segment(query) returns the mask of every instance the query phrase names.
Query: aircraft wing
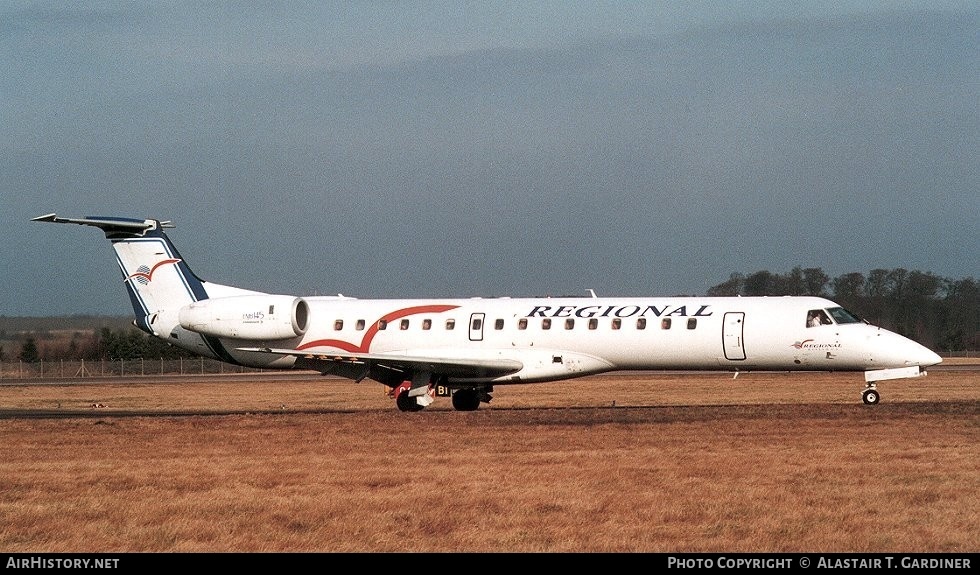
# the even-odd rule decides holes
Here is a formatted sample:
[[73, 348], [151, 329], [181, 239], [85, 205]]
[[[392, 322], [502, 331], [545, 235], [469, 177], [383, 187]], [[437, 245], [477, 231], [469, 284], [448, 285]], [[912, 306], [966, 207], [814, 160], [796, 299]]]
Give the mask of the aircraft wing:
[[306, 350], [262, 348], [236, 348], [240, 351], [272, 354], [295, 357], [324, 374], [333, 373], [354, 379], [358, 381], [379, 372], [388, 373], [400, 373], [409, 379], [414, 373], [424, 372], [458, 378], [480, 378], [497, 377], [520, 371], [523, 367], [523, 363], [517, 360], [501, 358], [467, 358], [426, 356], [390, 353], [389, 354], [340, 352], [321, 352]]

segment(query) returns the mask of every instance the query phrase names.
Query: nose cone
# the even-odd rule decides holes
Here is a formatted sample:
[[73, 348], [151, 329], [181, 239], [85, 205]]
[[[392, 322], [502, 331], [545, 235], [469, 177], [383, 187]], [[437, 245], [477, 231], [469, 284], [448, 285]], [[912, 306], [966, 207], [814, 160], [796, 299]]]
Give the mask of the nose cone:
[[916, 361], [917, 364], [924, 367], [938, 364], [942, 362], [941, 356], [921, 345], [920, 357]]
[[939, 355], [919, 343], [898, 334], [884, 330], [879, 330], [875, 339], [879, 342], [872, 356], [877, 364], [890, 367], [900, 367], [917, 366], [926, 367], [941, 363], [942, 359]]

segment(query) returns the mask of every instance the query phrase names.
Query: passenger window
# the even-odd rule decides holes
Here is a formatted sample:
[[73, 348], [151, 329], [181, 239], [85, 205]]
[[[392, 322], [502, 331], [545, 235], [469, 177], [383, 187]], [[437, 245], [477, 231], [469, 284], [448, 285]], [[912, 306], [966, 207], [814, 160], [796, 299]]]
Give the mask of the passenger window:
[[334, 329], [335, 331], [339, 331], [343, 329], [343, 323], [344, 323], [342, 319], [336, 319], [334, 325]]
[[499, 318], [495, 320], [495, 327], [494, 325], [495, 330], [502, 330], [504, 326], [504, 320]]
[[637, 319], [636, 328], [638, 330], [644, 330], [646, 327], [646, 318], [639, 318]]
[[619, 318], [614, 318], [611, 323], [611, 326], [613, 330], [619, 330], [621, 327], [621, 319]]
[[588, 329], [593, 330], [597, 329], [598, 323], [598, 319], [594, 318], [590, 318], [588, 326]]
[[482, 327], [483, 320], [480, 318], [473, 318], [471, 328], [473, 330], [481, 330], [483, 326]]
[[409, 326], [409, 319], [402, 319], [400, 323], [400, 329], [403, 330], [407, 330]]
[[378, 321], [378, 330], [386, 330], [387, 324], [387, 320], [382, 319]]
[[574, 328], [574, 324], [575, 322], [573, 318], [567, 318], [565, 322], [565, 328], [566, 330], [570, 330]]
[[356, 330], [360, 331], [364, 329], [365, 327], [365, 320], [361, 319], [358, 319], [356, 323]]
[[528, 322], [527, 318], [521, 318], [518, 323], [518, 329], [520, 330], [524, 330], [527, 328], [527, 324]]
[[691, 330], [696, 329], [697, 323], [697, 319], [695, 318], [688, 318], [687, 325], [687, 329]]
[[543, 318], [542, 321], [542, 329], [545, 330], [549, 330], [551, 326], [551, 319], [549, 318]]
[[671, 326], [671, 318], [663, 318], [661, 322], [661, 328], [665, 330], [669, 330]]
[[422, 329], [425, 330], [429, 330], [431, 329], [432, 321], [431, 319], [424, 319], [422, 325]]
[[453, 319], [447, 319], [446, 322], [446, 330], [454, 330], [455, 324], [455, 320]]

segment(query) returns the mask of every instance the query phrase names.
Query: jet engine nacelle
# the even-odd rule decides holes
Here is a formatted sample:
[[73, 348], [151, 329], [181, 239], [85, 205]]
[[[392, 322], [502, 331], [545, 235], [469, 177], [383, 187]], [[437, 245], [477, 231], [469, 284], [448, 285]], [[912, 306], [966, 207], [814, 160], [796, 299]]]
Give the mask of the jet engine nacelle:
[[178, 319], [181, 326], [188, 330], [210, 336], [252, 340], [282, 340], [302, 335], [306, 332], [309, 322], [309, 305], [304, 299], [293, 296], [279, 295], [242, 295], [201, 300], [183, 307], [179, 310]]

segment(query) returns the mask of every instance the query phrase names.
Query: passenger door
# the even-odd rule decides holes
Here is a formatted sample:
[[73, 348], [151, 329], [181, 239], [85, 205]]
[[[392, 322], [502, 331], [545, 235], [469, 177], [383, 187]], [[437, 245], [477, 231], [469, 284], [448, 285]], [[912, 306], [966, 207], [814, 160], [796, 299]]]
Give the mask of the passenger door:
[[728, 312], [724, 314], [723, 327], [723, 340], [725, 357], [729, 360], [746, 360], [743, 337], [744, 333], [744, 312]]

